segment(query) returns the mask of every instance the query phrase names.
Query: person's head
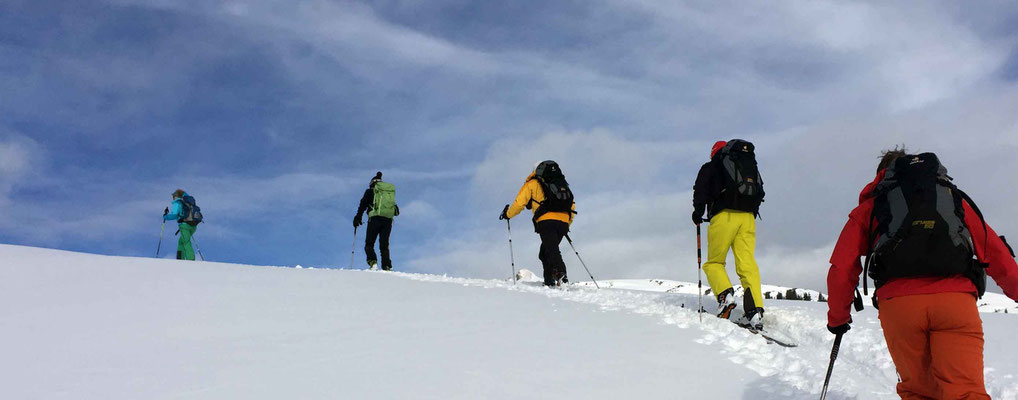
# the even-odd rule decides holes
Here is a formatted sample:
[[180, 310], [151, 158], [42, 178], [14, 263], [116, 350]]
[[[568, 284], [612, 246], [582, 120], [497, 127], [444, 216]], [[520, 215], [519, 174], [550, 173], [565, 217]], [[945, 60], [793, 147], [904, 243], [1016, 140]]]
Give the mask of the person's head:
[[371, 180], [369, 186], [373, 187], [376, 183], [382, 181], [382, 172], [378, 171], [375, 175]]
[[712, 159], [717, 153], [719, 151], [727, 145], [727, 141], [717, 141], [712, 147], [710, 155]]
[[896, 146], [892, 149], [886, 150], [882, 152], [880, 157], [880, 161], [877, 168], [877, 173], [889, 167], [899, 158], [907, 155], [907, 151], [904, 144], [900, 147]]
[[172, 194], [172, 199], [177, 200], [175, 199], [179, 199], [183, 197], [185, 193], [182, 189], [176, 189]]

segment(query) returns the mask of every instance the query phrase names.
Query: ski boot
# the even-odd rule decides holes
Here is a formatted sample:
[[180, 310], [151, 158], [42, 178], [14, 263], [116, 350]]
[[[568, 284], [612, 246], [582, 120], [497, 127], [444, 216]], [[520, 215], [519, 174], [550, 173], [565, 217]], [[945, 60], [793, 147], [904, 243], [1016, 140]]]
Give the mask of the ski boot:
[[748, 310], [741, 320], [737, 323], [740, 325], [745, 327], [756, 331], [760, 331], [764, 329], [763, 323], [763, 319], [764, 309], [759, 307], [751, 310]]
[[382, 268], [383, 271], [390, 271], [392, 270], [392, 266], [390, 265], [383, 265]]
[[373, 270], [372, 271], [379, 269], [377, 267], [377, 261], [375, 260], [368, 260], [367, 262], [369, 266], [369, 270]]
[[717, 298], [719, 305], [719, 310], [718, 317], [724, 319], [729, 319], [733, 310], [735, 309], [736, 305], [734, 291], [732, 287], [718, 294]]

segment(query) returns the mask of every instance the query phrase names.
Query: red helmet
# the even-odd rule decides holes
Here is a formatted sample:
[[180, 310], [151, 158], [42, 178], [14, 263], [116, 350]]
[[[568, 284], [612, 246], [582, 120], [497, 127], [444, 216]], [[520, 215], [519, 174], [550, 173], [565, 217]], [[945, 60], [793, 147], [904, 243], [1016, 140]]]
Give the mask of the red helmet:
[[711, 158], [713, 158], [717, 152], [727, 145], [727, 141], [717, 141], [713, 146], [711, 152]]

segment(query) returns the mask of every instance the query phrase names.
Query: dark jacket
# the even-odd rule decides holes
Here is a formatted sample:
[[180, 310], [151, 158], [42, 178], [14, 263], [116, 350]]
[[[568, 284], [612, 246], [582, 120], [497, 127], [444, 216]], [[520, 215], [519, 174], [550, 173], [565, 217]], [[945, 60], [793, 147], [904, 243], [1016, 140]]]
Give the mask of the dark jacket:
[[701, 168], [695, 182], [693, 194], [693, 202], [694, 210], [698, 215], [702, 215], [706, 209], [708, 219], [725, 209], [730, 207], [721, 195], [723, 187], [721, 172], [713, 160], [704, 164]]

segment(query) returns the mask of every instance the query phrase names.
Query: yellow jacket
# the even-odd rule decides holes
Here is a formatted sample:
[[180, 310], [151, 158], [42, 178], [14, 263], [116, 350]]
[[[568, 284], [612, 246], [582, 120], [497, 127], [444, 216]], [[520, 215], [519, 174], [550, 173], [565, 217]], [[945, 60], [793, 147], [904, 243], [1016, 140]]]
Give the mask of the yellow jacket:
[[[507, 215], [510, 219], [520, 214], [528, 205], [532, 205], [532, 211], [536, 214], [540, 206], [540, 202], [545, 201], [545, 195], [543, 190], [534, 173], [531, 173], [521, 188], [514, 202], [510, 206]], [[565, 222], [571, 225], [574, 213], [556, 212], [547, 212], [540, 216], [536, 221], [555, 220]], [[575, 211], [575, 201], [571, 209]]]

